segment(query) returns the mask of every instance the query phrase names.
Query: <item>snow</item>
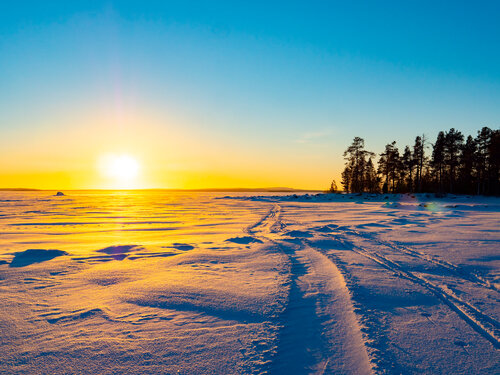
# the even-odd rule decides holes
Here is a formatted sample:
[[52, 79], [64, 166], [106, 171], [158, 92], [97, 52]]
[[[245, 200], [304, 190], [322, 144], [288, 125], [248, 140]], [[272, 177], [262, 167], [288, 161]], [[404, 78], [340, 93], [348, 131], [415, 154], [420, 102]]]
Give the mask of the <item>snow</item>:
[[500, 198], [449, 196], [438, 199], [432, 195], [268, 194], [259, 196], [241, 193], [123, 192], [69, 192], [56, 198], [53, 192], [8, 192], [0, 192], [0, 373], [59, 374], [75, 373], [134, 374], [170, 373], [175, 374], [323, 374], [420, 373], [489, 374], [500, 373]]

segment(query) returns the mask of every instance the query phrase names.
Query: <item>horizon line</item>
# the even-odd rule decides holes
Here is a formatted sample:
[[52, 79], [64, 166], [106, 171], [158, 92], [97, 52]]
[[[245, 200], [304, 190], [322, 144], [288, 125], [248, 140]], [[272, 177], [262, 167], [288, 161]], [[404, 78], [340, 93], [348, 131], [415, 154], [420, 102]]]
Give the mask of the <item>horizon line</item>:
[[204, 192], [256, 192], [260, 191], [265, 192], [321, 192], [326, 189], [300, 189], [285, 187], [263, 187], [261, 188], [199, 188], [195, 189], [177, 188], [119, 188], [115, 189], [111, 188], [100, 188], [66, 189], [56, 189], [48, 188], [50, 189], [28, 188], [0, 188], [0, 191], [181, 191]]

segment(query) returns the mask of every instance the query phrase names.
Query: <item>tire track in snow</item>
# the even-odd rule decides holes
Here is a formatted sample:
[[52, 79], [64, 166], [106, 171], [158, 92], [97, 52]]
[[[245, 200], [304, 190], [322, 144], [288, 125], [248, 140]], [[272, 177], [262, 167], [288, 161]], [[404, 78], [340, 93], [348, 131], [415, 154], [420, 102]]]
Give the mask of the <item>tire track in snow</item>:
[[[491, 317], [482, 312], [471, 304], [463, 300], [450, 290], [428, 280], [421, 275], [410, 271], [400, 264], [373, 250], [368, 250], [364, 247], [360, 246], [355, 243], [357, 237], [361, 237], [361, 240], [370, 241], [366, 237], [357, 235], [354, 231], [344, 231], [344, 237], [351, 246], [353, 251], [379, 264], [385, 268], [425, 288], [456, 312], [459, 317], [493, 345], [495, 349], [500, 349], [500, 323]], [[355, 237], [354, 241], [349, 240], [349, 234]]]
[[288, 257], [290, 264], [290, 287], [288, 303], [281, 317], [282, 327], [280, 331], [277, 351], [269, 372], [278, 374], [301, 373], [328, 374], [369, 374], [373, 372], [348, 289], [341, 273], [333, 262], [320, 252], [304, 244], [303, 239], [284, 240], [282, 236], [285, 225], [281, 219], [281, 207], [275, 204], [261, 220], [247, 228], [247, 233], [271, 243]]

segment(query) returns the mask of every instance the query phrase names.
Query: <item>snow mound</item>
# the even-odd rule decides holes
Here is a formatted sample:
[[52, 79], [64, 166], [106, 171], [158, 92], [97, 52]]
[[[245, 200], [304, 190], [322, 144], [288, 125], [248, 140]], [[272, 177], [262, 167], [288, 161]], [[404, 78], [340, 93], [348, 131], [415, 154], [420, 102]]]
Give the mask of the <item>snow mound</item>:
[[137, 245], [118, 245], [116, 246], [111, 246], [98, 250], [97, 251], [97, 252], [104, 253], [110, 255], [113, 259], [118, 260], [122, 260], [128, 257], [128, 253], [134, 252], [142, 249], [143, 248]]
[[103, 253], [111, 255], [116, 254], [122, 254], [131, 252], [131, 251], [136, 249], [139, 247], [136, 245], [119, 245], [115, 246], [110, 246], [96, 251]]
[[297, 230], [293, 230], [288, 232], [285, 234], [291, 237], [306, 238], [310, 238], [314, 236], [310, 233], [306, 231]]
[[190, 245], [191, 244], [181, 243], [173, 243], [171, 247], [177, 249], [177, 250], [186, 251], [194, 249], [194, 246]]
[[66, 251], [56, 250], [32, 249], [28, 249], [28, 250], [21, 252], [16, 253], [10, 264], [10, 267], [24, 267], [30, 265], [34, 263], [39, 263], [50, 260], [63, 255], [67, 255]]
[[241, 237], [236, 237], [230, 238], [225, 240], [225, 242], [232, 242], [238, 244], [243, 244], [258, 243], [262, 243], [262, 241], [254, 237], [248, 236], [243, 236]]

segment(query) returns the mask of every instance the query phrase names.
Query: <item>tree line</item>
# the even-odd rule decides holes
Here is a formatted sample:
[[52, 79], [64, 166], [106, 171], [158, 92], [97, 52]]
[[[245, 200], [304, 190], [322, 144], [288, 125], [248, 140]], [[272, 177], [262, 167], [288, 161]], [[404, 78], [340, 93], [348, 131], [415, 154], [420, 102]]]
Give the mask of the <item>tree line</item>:
[[[424, 192], [463, 194], [500, 195], [500, 130], [493, 130], [487, 127], [483, 127], [474, 138], [470, 134], [466, 139], [461, 132], [452, 128], [448, 131], [440, 131], [434, 143], [429, 143], [425, 135], [416, 137], [413, 146], [405, 146], [401, 153], [394, 141], [386, 145], [384, 151], [380, 153], [376, 168], [375, 163], [376, 154], [365, 149], [364, 139], [356, 137], [344, 153], [345, 167], [342, 173], [342, 184], [345, 191], [356, 193], [364, 192], [377, 193], [417, 193]], [[427, 154], [426, 150], [432, 151]]]

